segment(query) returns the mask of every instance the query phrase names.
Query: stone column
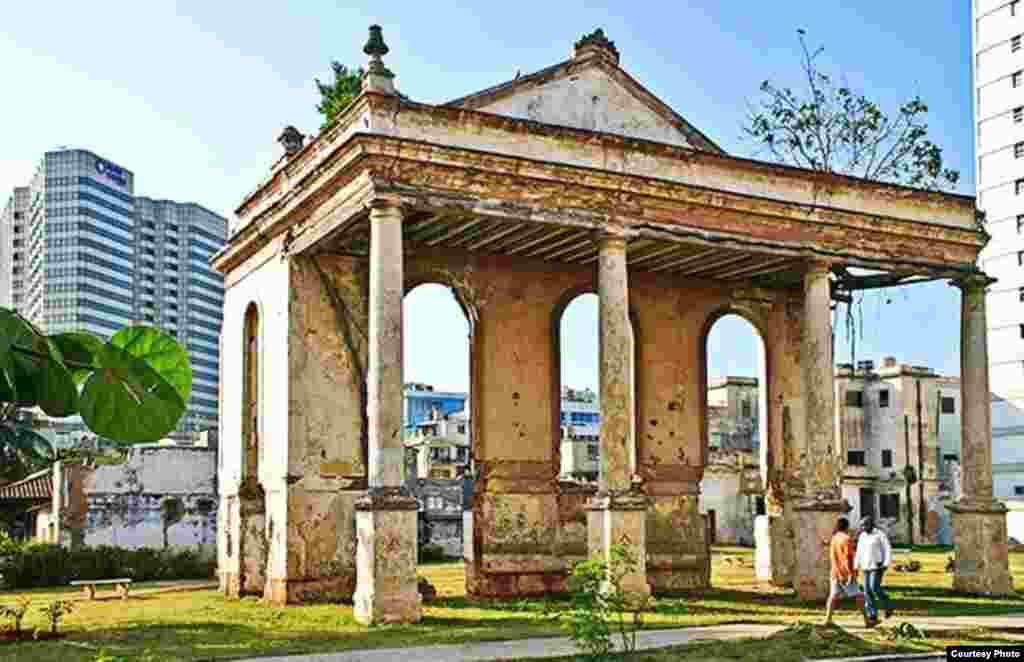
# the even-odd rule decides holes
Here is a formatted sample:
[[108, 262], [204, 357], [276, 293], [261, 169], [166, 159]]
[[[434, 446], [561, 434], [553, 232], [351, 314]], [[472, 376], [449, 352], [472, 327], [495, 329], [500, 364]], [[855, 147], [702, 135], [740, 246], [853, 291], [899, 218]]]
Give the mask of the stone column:
[[371, 204], [370, 220], [368, 397], [369, 489], [356, 503], [357, 571], [354, 611], [356, 620], [364, 624], [418, 622], [421, 614], [416, 572], [417, 554], [417, 503], [403, 483], [403, 434], [402, 319], [403, 287], [402, 213], [397, 201], [379, 197]]
[[646, 522], [648, 503], [646, 496], [633, 488], [632, 479], [635, 467], [635, 446], [633, 438], [633, 395], [632, 347], [628, 300], [628, 283], [625, 236], [604, 235], [599, 238], [598, 282], [600, 333], [600, 383], [601, 413], [599, 490], [591, 503], [588, 518], [588, 551], [591, 557], [598, 556], [610, 562], [612, 547], [618, 545], [625, 547], [635, 563], [634, 569], [623, 580], [624, 589], [641, 601], [650, 595], [646, 569]]
[[993, 280], [982, 274], [975, 274], [953, 282], [961, 291], [961, 415], [962, 497], [951, 507], [955, 549], [954, 590], [974, 594], [1009, 594], [1013, 592], [1012, 579], [1009, 573], [1006, 506], [993, 498], [991, 443], [991, 401], [987, 345], [986, 310], [986, 288]]
[[835, 400], [832, 343], [830, 279], [829, 263], [816, 261], [810, 264], [804, 279], [804, 303], [803, 334], [800, 357], [805, 416], [805, 449], [800, 460], [800, 469], [806, 493], [794, 506], [796, 521], [796, 557], [794, 587], [803, 600], [822, 600], [828, 596], [830, 564], [828, 553], [828, 544], [837, 519], [842, 514], [850, 510], [850, 505], [840, 497], [839, 483], [844, 459], [838, 456], [835, 433]]

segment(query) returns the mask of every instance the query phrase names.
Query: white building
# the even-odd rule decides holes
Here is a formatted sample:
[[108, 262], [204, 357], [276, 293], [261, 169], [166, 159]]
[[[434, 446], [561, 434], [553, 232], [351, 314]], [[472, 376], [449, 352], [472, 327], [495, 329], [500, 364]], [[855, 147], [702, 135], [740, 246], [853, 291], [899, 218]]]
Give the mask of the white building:
[[987, 227], [992, 239], [981, 255], [981, 269], [999, 280], [990, 289], [987, 305], [989, 333], [988, 340], [991, 388], [995, 398], [993, 405], [993, 456], [997, 466], [993, 476], [997, 495], [1004, 496], [1010, 481], [1024, 482], [1010, 477], [1000, 464], [1018, 463], [1024, 459], [1019, 449], [1024, 445], [1024, 432], [1017, 413], [1024, 410], [1024, 42], [1024, 5], [1017, 0], [973, 0], [975, 102], [978, 206], [986, 215]]

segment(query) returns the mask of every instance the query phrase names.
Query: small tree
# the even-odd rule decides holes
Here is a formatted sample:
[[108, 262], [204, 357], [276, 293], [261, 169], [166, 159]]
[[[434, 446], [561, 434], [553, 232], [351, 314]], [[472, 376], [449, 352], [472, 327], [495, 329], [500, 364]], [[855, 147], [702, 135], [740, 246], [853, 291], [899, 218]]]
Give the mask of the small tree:
[[620, 639], [622, 653], [635, 653], [638, 633], [642, 626], [643, 613], [647, 607], [647, 598], [639, 598], [625, 589], [624, 579], [637, 570], [638, 562], [627, 547], [613, 544], [610, 549], [610, 560], [596, 557], [576, 564], [569, 579], [569, 586], [572, 597], [569, 609], [557, 615], [567, 619], [571, 639], [584, 655], [594, 660], [603, 660], [615, 651], [615, 634]]
[[781, 87], [767, 80], [760, 85], [761, 100], [753, 106], [743, 127], [744, 133], [774, 160], [801, 167], [934, 190], [956, 189], [960, 172], [944, 167], [941, 148], [928, 139], [927, 106], [918, 95], [900, 106], [894, 116], [886, 114], [876, 102], [845, 84], [839, 84], [819, 69], [816, 61], [824, 49], [820, 47], [813, 51], [808, 48], [804, 30], [798, 30], [802, 56], [801, 64], [806, 86], [803, 90]]
[[13, 630], [16, 635], [20, 634], [23, 620], [29, 609], [31, 602], [30, 598], [24, 597], [17, 600], [16, 605], [4, 605], [0, 606], [0, 615], [9, 618], [13, 621]]
[[321, 131], [332, 125], [360, 94], [364, 72], [363, 68], [351, 69], [336, 61], [332, 61], [331, 66], [334, 78], [332, 83], [325, 84], [318, 79], [314, 79], [321, 98], [320, 103], [316, 107], [317, 111], [323, 116]]
[[108, 342], [82, 332], [45, 335], [15, 311], [0, 307], [0, 457], [16, 458], [24, 468], [44, 467], [58, 457], [47, 439], [35, 432], [20, 411], [37, 407], [50, 417], [81, 416], [86, 426], [95, 434], [118, 442], [129, 443], [157, 441], [174, 429], [185, 410], [191, 390], [192, 372], [188, 356], [173, 337], [149, 326], [133, 326], [118, 331]]
[[50, 630], [51, 634], [56, 634], [60, 622], [64, 616], [73, 612], [73, 605], [70, 601], [62, 600], [55, 600], [47, 605], [39, 608], [39, 611], [46, 616], [50, 624]]

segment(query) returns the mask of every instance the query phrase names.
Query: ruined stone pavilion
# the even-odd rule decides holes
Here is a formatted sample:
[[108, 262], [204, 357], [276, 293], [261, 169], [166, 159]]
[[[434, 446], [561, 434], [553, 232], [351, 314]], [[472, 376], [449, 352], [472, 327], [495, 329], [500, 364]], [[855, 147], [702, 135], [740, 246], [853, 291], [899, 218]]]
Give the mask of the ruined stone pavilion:
[[[600, 30], [577, 41], [570, 60], [441, 105], [419, 103], [400, 95], [382, 57], [388, 52], [379, 27], [372, 27], [362, 93], [333, 125], [308, 142], [291, 126], [280, 136], [286, 154], [237, 210], [237, 225], [214, 265], [227, 276], [221, 361], [220, 570], [227, 595], [261, 594], [277, 605], [324, 597], [352, 598], [361, 623], [415, 621], [421, 616], [416, 573], [416, 502], [403, 487], [402, 398], [402, 294], [427, 281], [451, 286], [471, 323], [471, 422], [476, 478], [467, 589], [473, 595], [508, 597], [563, 591], [570, 563], [624, 544], [640, 561], [626, 585], [637, 594], [702, 590], [711, 584], [707, 527], [697, 508], [706, 459], [705, 340], [713, 321], [730, 312], [756, 326], [766, 347], [767, 427], [761, 463], [770, 517], [766, 578], [813, 600], [828, 590], [827, 542], [837, 516], [849, 507], [840, 497], [839, 480], [845, 452], [835, 434], [831, 302], [853, 289], [946, 278], [961, 290], [964, 484], [952, 521], [957, 539], [955, 590], [996, 593], [1010, 591], [1004, 508], [992, 499], [985, 291], [990, 281], [975, 265], [987, 235], [977, 222], [974, 197], [929, 192], [730, 156], [620, 68], [619, 52]], [[597, 491], [560, 483], [558, 316], [572, 297], [591, 290], [600, 296], [601, 477]]]

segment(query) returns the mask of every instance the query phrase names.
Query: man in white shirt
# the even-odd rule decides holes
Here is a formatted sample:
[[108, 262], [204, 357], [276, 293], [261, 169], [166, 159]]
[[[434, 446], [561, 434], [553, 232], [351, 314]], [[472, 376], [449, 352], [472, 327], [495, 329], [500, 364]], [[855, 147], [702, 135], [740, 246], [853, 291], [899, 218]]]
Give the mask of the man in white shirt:
[[857, 542], [854, 568], [864, 572], [865, 614], [865, 625], [870, 628], [878, 624], [878, 611], [880, 607], [884, 609], [886, 618], [891, 617], [893, 612], [891, 600], [882, 587], [882, 578], [892, 559], [892, 552], [890, 543], [885, 533], [876, 527], [873, 518], [869, 515], [861, 519], [861, 532]]

